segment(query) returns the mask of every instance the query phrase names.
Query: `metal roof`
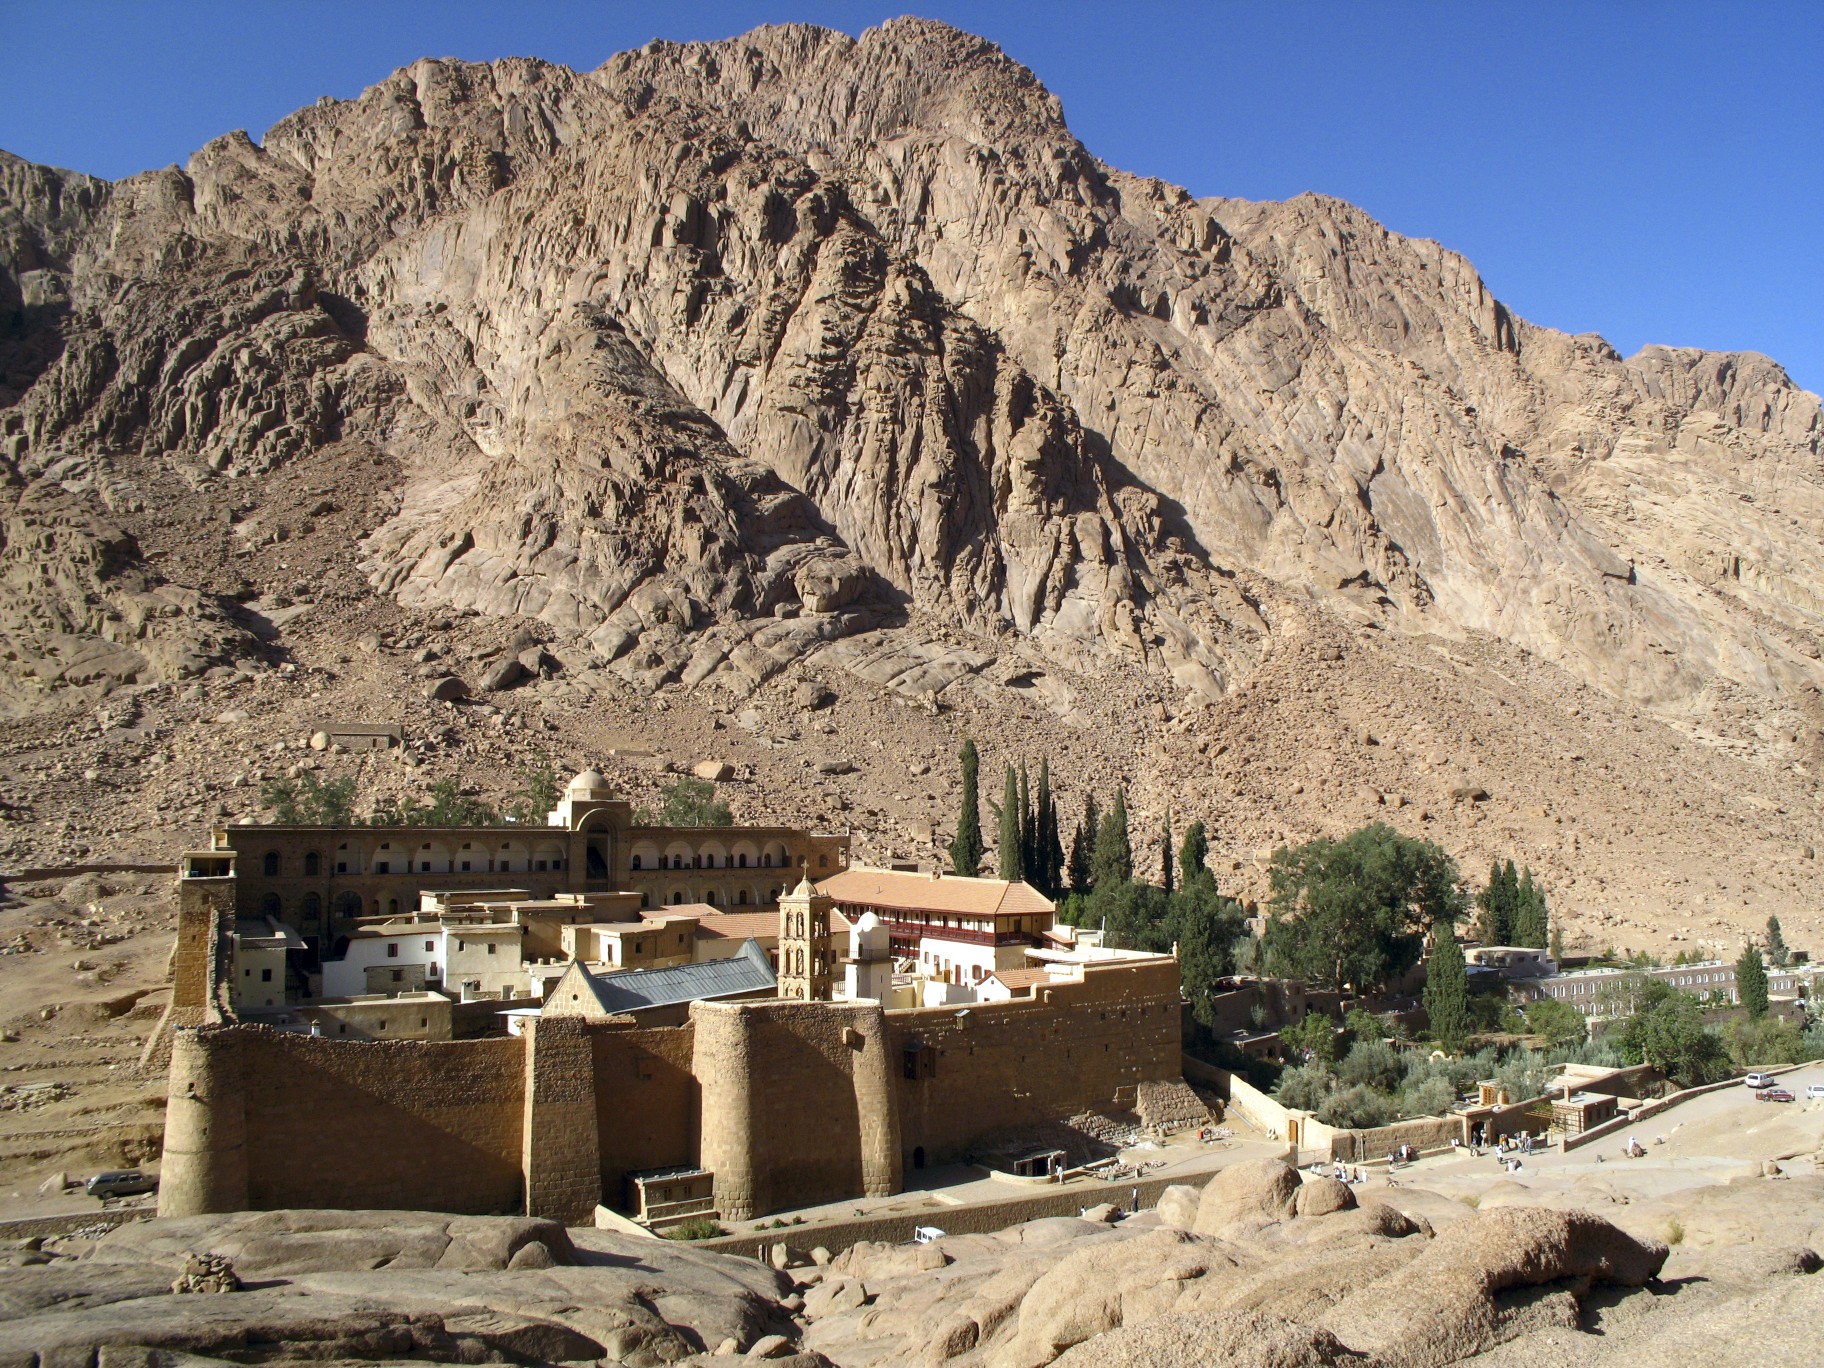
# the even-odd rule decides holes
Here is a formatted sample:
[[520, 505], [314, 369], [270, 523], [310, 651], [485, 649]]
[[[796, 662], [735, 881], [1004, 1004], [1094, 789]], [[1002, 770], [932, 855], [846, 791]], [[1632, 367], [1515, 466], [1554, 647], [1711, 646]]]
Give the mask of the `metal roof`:
[[668, 967], [636, 970], [591, 977], [599, 1005], [609, 1013], [622, 1013], [698, 1000], [777, 991], [777, 978], [767, 954], [757, 941], [749, 939], [732, 958]]

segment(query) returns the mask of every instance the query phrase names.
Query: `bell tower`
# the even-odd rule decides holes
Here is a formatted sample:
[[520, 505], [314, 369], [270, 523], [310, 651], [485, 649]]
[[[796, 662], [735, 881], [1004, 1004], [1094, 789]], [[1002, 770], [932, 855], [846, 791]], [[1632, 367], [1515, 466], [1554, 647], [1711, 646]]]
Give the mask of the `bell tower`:
[[778, 995], [781, 1000], [826, 1001], [831, 1000], [834, 966], [831, 950], [830, 917], [834, 899], [815, 890], [806, 873], [796, 888], [780, 897]]

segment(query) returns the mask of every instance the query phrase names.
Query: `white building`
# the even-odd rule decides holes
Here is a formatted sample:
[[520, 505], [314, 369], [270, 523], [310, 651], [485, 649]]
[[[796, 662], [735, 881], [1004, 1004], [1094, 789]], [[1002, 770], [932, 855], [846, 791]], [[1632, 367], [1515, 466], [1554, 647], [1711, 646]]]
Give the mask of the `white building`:
[[394, 994], [438, 990], [463, 1000], [516, 997], [524, 993], [525, 978], [522, 951], [524, 928], [515, 921], [454, 920], [384, 922], [350, 931], [343, 959], [323, 961], [322, 995], [327, 998], [349, 998], [371, 994]]

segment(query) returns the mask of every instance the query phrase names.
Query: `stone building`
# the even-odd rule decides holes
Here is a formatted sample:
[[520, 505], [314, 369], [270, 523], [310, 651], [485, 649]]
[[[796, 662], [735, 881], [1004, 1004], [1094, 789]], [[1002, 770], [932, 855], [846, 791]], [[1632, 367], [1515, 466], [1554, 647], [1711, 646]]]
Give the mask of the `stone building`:
[[1025, 968], [1028, 950], [1044, 947], [1055, 925], [1055, 905], [1027, 883], [855, 866], [816, 881], [849, 923], [871, 913], [888, 930], [892, 955], [915, 962], [926, 977], [973, 989], [997, 973]]
[[245, 824], [216, 828], [209, 849], [184, 856], [188, 877], [229, 879], [234, 912], [242, 918], [269, 918], [289, 924], [319, 954], [331, 953], [337, 939], [362, 918], [400, 918], [419, 906], [421, 893], [453, 895], [506, 889], [527, 901], [616, 892], [638, 895], [640, 907], [701, 903], [720, 909], [771, 908], [803, 869], [819, 879], [847, 868], [849, 837], [780, 827], [677, 828], [635, 825], [630, 803], [615, 796], [601, 774], [587, 770], [573, 779], [544, 827], [508, 823], [481, 827], [318, 827]]
[[791, 892], [781, 897], [779, 904], [778, 974], [780, 999], [796, 1001], [829, 1001], [833, 994], [833, 967], [830, 918], [833, 903], [830, 897], [813, 888], [807, 877]]

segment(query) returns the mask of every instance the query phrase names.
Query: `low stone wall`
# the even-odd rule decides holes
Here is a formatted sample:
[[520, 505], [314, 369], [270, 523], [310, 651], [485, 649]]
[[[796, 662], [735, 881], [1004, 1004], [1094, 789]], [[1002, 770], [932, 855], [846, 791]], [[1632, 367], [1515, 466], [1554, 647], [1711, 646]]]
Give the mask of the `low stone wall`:
[[865, 1240], [892, 1244], [910, 1242], [917, 1226], [936, 1226], [949, 1235], [993, 1233], [1024, 1222], [1047, 1217], [1078, 1215], [1082, 1209], [1106, 1202], [1128, 1209], [1138, 1190], [1138, 1210], [1153, 1208], [1166, 1188], [1175, 1184], [1200, 1188], [1214, 1176], [1213, 1171], [1174, 1178], [1152, 1178], [1123, 1183], [1072, 1184], [1029, 1197], [920, 1211], [859, 1217], [840, 1221], [795, 1225], [692, 1242], [692, 1246], [764, 1260], [771, 1246], [782, 1243], [804, 1252], [820, 1246], [834, 1254]]
[[[1741, 1078], [1731, 1078], [1714, 1083], [1690, 1088], [1644, 1104], [1632, 1112], [1565, 1139], [1562, 1145], [1563, 1151], [1570, 1151], [1627, 1128], [1693, 1098], [1710, 1093], [1743, 1086]], [[1812, 1062], [1760, 1069], [1764, 1073], [1777, 1076], [1808, 1067]]]
[[102, 1228], [111, 1229], [132, 1222], [149, 1219], [156, 1215], [156, 1207], [149, 1206], [105, 1209], [56, 1215], [0, 1221], [0, 1241], [12, 1241], [36, 1237], [49, 1238]]
[[1331, 1158], [1338, 1162], [1369, 1162], [1387, 1159], [1400, 1146], [1409, 1145], [1421, 1151], [1448, 1148], [1452, 1139], [1467, 1143], [1467, 1123], [1461, 1116], [1421, 1117], [1366, 1130], [1335, 1130], [1331, 1138]]

